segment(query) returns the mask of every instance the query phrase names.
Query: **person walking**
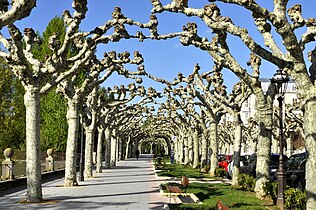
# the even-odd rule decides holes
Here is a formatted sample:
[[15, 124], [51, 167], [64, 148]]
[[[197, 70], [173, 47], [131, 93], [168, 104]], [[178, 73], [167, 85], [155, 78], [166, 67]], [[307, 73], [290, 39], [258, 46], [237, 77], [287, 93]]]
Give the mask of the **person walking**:
[[136, 150], [136, 156], [137, 160], [138, 160], [140, 152], [138, 151], [140, 150]]

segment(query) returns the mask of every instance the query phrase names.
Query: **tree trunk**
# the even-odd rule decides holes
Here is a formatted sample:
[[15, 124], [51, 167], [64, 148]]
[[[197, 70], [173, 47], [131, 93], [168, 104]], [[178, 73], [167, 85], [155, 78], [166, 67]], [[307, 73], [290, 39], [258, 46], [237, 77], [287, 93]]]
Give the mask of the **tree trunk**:
[[250, 143], [250, 149], [251, 153], [257, 153], [258, 141], [256, 138], [254, 141], [253, 139]]
[[277, 139], [273, 138], [272, 139], [271, 153], [279, 153], [279, 143]]
[[210, 160], [210, 176], [215, 176], [215, 170], [218, 166], [218, 161], [217, 156], [218, 152], [217, 129], [217, 124], [214, 120], [213, 122], [210, 122], [210, 128], [209, 126], [210, 132], [210, 147], [211, 151]]
[[291, 136], [286, 139], [286, 144], [287, 148], [286, 149], [286, 153], [287, 157], [290, 157], [293, 153], [293, 144], [292, 137]]
[[116, 139], [116, 148], [115, 155], [116, 153], [116, 158], [115, 158], [117, 162], [120, 160], [119, 152], [120, 144], [120, 140], [117, 134]]
[[86, 139], [85, 156], [85, 161], [84, 176], [88, 178], [92, 177], [93, 176], [92, 172], [93, 164], [93, 146], [94, 130], [90, 128], [86, 127]]
[[268, 181], [270, 177], [269, 173], [269, 165], [271, 150], [272, 127], [272, 104], [264, 103], [257, 99], [258, 108], [257, 109], [257, 114], [259, 117], [258, 121], [260, 132], [259, 132], [257, 149], [257, 153], [256, 176], [256, 183], [255, 190], [257, 197], [261, 197], [265, 195], [263, 188], [264, 184]]
[[123, 142], [125, 141], [121, 138], [120, 141], [120, 160], [124, 160], [125, 154], [125, 150], [126, 150], [125, 146]]
[[192, 165], [194, 157], [193, 150], [193, 132], [190, 132], [190, 136], [188, 137], [188, 141], [189, 157], [189, 164]]
[[110, 168], [111, 166], [110, 156], [111, 150], [111, 137], [112, 133], [110, 128], [108, 126], [105, 130], [105, 145], [106, 143], [105, 148], [105, 168]]
[[110, 156], [110, 164], [111, 168], [112, 166], [116, 166], [116, 151], [117, 145], [116, 147], [117, 143], [117, 139], [115, 138], [111, 138], [111, 145], [110, 149], [111, 147]]
[[67, 113], [68, 133], [66, 152], [65, 169], [65, 175], [64, 186], [73, 186], [78, 185], [76, 177], [76, 161], [77, 141], [78, 137], [79, 119], [79, 103], [77, 99], [68, 99]]
[[27, 198], [26, 198], [28, 202], [39, 202], [43, 199], [42, 195], [41, 176], [40, 149], [40, 95], [39, 88], [31, 85], [26, 88], [26, 91], [24, 97], [24, 102], [26, 109], [26, 166], [27, 188]]
[[199, 139], [198, 130], [196, 129], [195, 128], [193, 137], [194, 141], [194, 155], [193, 164], [193, 168], [197, 168], [198, 167], [199, 159]]
[[126, 144], [125, 158], [125, 160], [128, 159], [128, 156], [130, 149], [131, 136], [128, 136], [128, 140]]
[[184, 140], [184, 152], [185, 150], [184, 155], [184, 164], [189, 164], [189, 138], [191, 137], [185, 137]]
[[185, 148], [184, 150], [185, 145], [184, 143], [185, 141], [185, 137], [184, 139], [183, 134], [179, 142], [179, 149], [178, 147], [179, 153], [179, 163], [182, 164], [184, 163], [184, 152]]
[[202, 135], [202, 141], [201, 156], [201, 167], [205, 167], [203, 166], [207, 165], [208, 154], [208, 150], [207, 137], [204, 135]]
[[104, 130], [103, 128], [99, 128], [98, 131], [98, 137], [97, 148], [96, 165], [96, 173], [102, 173], [102, 147], [104, 139]]
[[314, 98], [313, 100], [309, 100], [304, 107], [305, 108], [304, 117], [304, 122], [305, 144], [307, 153], [306, 170], [306, 197], [307, 201], [306, 208], [308, 210], [312, 210], [316, 209], [316, 181], [315, 177], [316, 171], [316, 133], [316, 126], [315, 128], [316, 120], [316, 102]]
[[238, 186], [238, 177], [240, 173], [240, 155], [241, 151], [242, 133], [242, 123], [241, 121], [239, 111], [238, 113], [234, 113], [234, 121], [235, 132], [234, 147], [233, 166], [233, 172], [232, 181], [232, 185], [237, 186]]

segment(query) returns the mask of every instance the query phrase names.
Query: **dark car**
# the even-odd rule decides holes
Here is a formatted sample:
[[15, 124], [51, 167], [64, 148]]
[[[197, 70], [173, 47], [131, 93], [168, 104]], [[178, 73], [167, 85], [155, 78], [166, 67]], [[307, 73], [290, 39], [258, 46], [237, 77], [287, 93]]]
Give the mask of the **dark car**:
[[243, 160], [241, 159], [242, 160], [242, 164], [240, 168], [240, 172], [244, 174], [247, 174], [254, 177], [256, 176], [256, 161], [257, 157], [256, 154], [253, 154], [249, 156]]
[[291, 156], [290, 157], [285, 163], [285, 170], [286, 184], [292, 187], [297, 188], [303, 191], [305, 189], [306, 183], [305, 177], [306, 157], [306, 152], [303, 153], [295, 154]]
[[[276, 181], [277, 179], [277, 172], [279, 168], [279, 159], [280, 155], [278, 154], [271, 154], [270, 159], [270, 178], [272, 181]], [[284, 163], [287, 161], [288, 157], [285, 155], [283, 155], [283, 159]]]
[[[244, 162], [244, 166], [241, 166], [241, 173], [247, 174], [251, 176], [256, 177], [256, 169], [257, 155], [255, 154], [251, 154], [248, 159]], [[279, 154], [271, 154], [270, 157], [270, 179], [272, 180], [276, 180], [277, 176], [276, 177], [276, 173], [279, 167]], [[287, 160], [287, 156], [285, 154], [283, 157], [285, 162]]]

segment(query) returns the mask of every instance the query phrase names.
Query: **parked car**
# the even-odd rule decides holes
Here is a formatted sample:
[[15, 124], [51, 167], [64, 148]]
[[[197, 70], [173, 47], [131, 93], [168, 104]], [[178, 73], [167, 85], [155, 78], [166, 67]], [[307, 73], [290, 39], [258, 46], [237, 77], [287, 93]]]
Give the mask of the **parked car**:
[[[248, 166], [248, 162], [250, 157], [250, 155], [241, 155], [240, 158], [240, 170], [244, 169]], [[233, 168], [234, 162], [233, 157], [232, 155], [231, 160], [228, 165], [227, 176], [229, 178], [231, 178], [233, 174]], [[241, 172], [242, 174], [242, 171]]]
[[247, 174], [254, 177], [256, 176], [256, 161], [257, 157], [256, 154], [253, 154], [246, 157], [248, 158], [244, 160], [243, 163], [240, 168], [240, 173]]
[[[257, 155], [255, 154], [253, 154], [249, 156], [249, 157], [245, 162], [244, 160], [244, 165], [240, 168], [241, 173], [247, 174], [251, 176], [256, 177], [256, 169]], [[277, 178], [276, 173], [279, 167], [279, 154], [271, 154], [270, 157], [270, 166], [269, 164], [270, 170], [270, 179], [274, 181]], [[287, 160], [287, 156], [285, 154], [283, 157], [285, 162]]]
[[[279, 168], [279, 159], [280, 155], [278, 154], [271, 154], [270, 159], [270, 180], [272, 181], [276, 181], [277, 179], [277, 172]], [[283, 155], [283, 159], [284, 163], [287, 161], [288, 157], [285, 155]]]
[[285, 170], [286, 184], [292, 187], [297, 188], [303, 191], [305, 189], [306, 183], [305, 177], [306, 161], [306, 152], [303, 153], [295, 154], [291, 156], [290, 157], [285, 163]]
[[228, 166], [231, 161], [232, 155], [227, 155], [219, 154], [218, 157], [218, 164], [219, 168], [224, 168], [227, 173], [228, 171]]

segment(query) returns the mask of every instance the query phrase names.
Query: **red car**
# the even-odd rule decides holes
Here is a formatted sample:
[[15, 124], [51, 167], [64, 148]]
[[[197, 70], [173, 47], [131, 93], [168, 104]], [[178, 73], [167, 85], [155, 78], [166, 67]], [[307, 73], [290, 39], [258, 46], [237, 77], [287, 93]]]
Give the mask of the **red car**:
[[227, 173], [228, 171], [228, 166], [231, 161], [232, 157], [232, 155], [219, 155], [218, 158], [218, 162], [219, 160], [218, 164], [220, 168], [224, 168]]

